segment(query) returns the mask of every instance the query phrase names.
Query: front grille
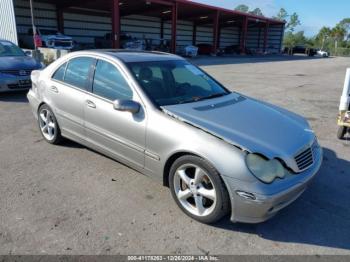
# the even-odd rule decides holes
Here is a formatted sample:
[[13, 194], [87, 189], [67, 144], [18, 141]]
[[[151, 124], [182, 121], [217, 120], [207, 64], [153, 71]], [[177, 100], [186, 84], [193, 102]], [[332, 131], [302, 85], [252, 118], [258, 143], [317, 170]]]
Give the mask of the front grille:
[[316, 138], [315, 140], [311, 147], [308, 148], [300, 153], [296, 156], [295, 155], [295, 160], [299, 170], [302, 171], [306, 169], [311, 166], [314, 162], [318, 155], [318, 146], [319, 148]]
[[31, 74], [31, 70], [0, 70], [0, 73], [11, 75], [18, 76], [29, 76]]
[[30, 89], [32, 85], [31, 86], [31, 82], [30, 80], [26, 80], [24, 81], [22, 82], [24, 83], [9, 84], [6, 86], [10, 89]]

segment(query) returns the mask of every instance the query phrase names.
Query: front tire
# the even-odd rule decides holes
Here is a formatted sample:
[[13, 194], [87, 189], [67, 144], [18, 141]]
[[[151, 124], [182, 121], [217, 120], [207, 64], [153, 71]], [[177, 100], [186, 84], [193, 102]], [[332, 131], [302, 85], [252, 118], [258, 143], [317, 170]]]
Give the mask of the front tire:
[[337, 138], [341, 140], [345, 138], [344, 137], [348, 130], [348, 128], [344, 126], [339, 126], [339, 128], [337, 134]]
[[56, 118], [53, 112], [50, 107], [45, 104], [39, 108], [38, 113], [38, 121], [39, 129], [43, 137], [48, 143], [53, 144], [59, 144], [62, 140], [62, 138], [59, 126]]
[[224, 184], [217, 170], [207, 161], [199, 157], [190, 155], [186, 155], [177, 159], [173, 164], [170, 170], [169, 179], [170, 190], [175, 201], [180, 208], [189, 216], [200, 222], [208, 224], [215, 223], [228, 213], [230, 203], [228, 193]]

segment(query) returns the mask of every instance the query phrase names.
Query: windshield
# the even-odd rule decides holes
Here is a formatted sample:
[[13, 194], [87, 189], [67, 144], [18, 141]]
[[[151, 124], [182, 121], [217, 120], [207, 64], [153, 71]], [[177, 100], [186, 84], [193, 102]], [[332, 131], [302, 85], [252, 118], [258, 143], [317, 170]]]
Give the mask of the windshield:
[[146, 93], [156, 105], [161, 106], [188, 103], [209, 99], [229, 94], [230, 92], [223, 87], [212, 78], [197, 67], [185, 61], [179, 60], [168, 61], [144, 62], [138, 62], [128, 63], [128, 66], [135, 78]]
[[11, 56], [25, 56], [24, 52], [17, 46], [11, 43], [12, 42], [2, 41], [0, 39], [0, 57]]

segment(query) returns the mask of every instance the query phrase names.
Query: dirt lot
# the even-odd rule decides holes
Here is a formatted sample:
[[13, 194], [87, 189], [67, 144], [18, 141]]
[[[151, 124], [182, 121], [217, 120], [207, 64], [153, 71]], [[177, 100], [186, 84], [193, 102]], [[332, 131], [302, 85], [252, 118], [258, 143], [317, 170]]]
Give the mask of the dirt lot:
[[346, 67], [350, 66], [350, 58], [311, 59], [298, 57], [291, 60], [281, 57], [268, 58], [214, 58], [193, 60], [232, 90], [285, 107], [306, 117], [316, 131], [325, 154], [323, 167], [311, 187], [294, 203], [268, 222], [257, 225], [231, 224], [227, 218], [213, 226], [204, 225], [191, 220], [180, 211], [172, 199], [168, 189], [121, 164], [71, 142], [58, 146], [52, 146], [44, 142], [40, 135], [24, 94], [0, 95], [0, 254], [206, 254], [350, 254], [350, 141], [337, 141], [336, 136], [336, 116]]

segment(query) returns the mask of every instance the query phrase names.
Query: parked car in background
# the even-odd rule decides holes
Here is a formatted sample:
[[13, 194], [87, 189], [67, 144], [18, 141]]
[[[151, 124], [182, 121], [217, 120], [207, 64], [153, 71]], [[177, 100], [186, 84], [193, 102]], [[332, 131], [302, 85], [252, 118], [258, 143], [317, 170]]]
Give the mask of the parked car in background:
[[30, 77], [32, 70], [42, 69], [42, 64], [31, 57], [27, 55], [16, 45], [9, 41], [0, 39], [0, 92], [5, 92], [19, 90], [28, 90], [31, 86], [31, 82]]
[[[56, 30], [49, 29], [37, 28], [37, 34], [40, 38], [42, 42], [42, 47], [52, 48], [57, 49], [72, 50], [74, 47], [74, 42], [72, 38], [73, 37], [67, 36], [62, 34]], [[33, 36], [33, 29], [29, 29], [27, 35], [22, 35], [19, 40], [22, 46], [23, 47], [27, 48], [34, 49]]]
[[58, 144], [64, 136], [122, 162], [170, 187], [174, 200], [186, 214], [199, 221], [206, 223], [214, 223], [231, 211], [231, 221], [254, 223], [265, 221], [298, 198], [305, 190], [319, 169], [322, 161], [322, 150], [314, 133], [304, 118], [286, 110], [230, 91], [199, 68], [178, 56], [157, 52], [105, 51], [88, 51], [71, 53], [59, 59], [43, 70], [32, 72], [33, 87], [27, 95], [43, 138], [49, 143]]
[[315, 56], [317, 54], [317, 50], [313, 48], [309, 48], [305, 46], [299, 45], [297, 46], [292, 47], [294, 48], [290, 48], [286, 47], [284, 50], [284, 53], [291, 54], [291, 55], [298, 54], [305, 54], [309, 56]]
[[[111, 33], [107, 33], [103, 36], [99, 36], [94, 38], [94, 42], [95, 48], [101, 49], [112, 48], [112, 35]], [[131, 36], [123, 32], [122, 31], [120, 38], [120, 43], [122, 47], [124, 46], [126, 42], [134, 40]]]
[[240, 54], [241, 50], [240, 51], [240, 46], [238, 45], [232, 45], [225, 47], [225, 54]]
[[317, 54], [315, 55], [326, 58], [327, 57], [329, 57], [329, 53], [326, 51], [322, 50], [318, 49], [320, 50], [317, 50]]
[[202, 44], [197, 44], [196, 47], [198, 47], [198, 54], [201, 55], [209, 55], [213, 53], [213, 46], [210, 44], [200, 43]]

